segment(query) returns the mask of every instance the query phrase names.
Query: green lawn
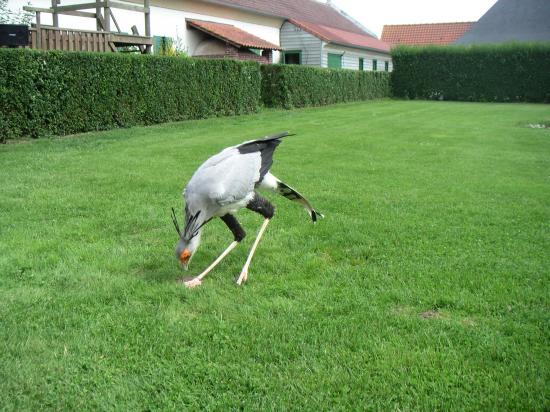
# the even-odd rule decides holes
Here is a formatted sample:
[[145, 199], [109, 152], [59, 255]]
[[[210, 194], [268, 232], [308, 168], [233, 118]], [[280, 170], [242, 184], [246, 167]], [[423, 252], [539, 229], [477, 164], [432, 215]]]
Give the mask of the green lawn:
[[[531, 129], [526, 124], [550, 121], [550, 105], [379, 101], [291, 111], [265, 111], [256, 115], [185, 122], [2, 145], [0, 149], [0, 410], [181, 410], [186, 409], [303, 410], [419, 409], [424, 410], [550, 410], [550, 129]], [[313, 226], [302, 209], [282, 198], [269, 196], [278, 208], [254, 259], [247, 284], [239, 288], [234, 283], [263, 218], [244, 209], [238, 216], [250, 236], [195, 289], [189, 291], [174, 281], [182, 274], [173, 253], [177, 238], [169, 216], [172, 205], [181, 211], [181, 190], [199, 163], [226, 146], [282, 130], [296, 132], [277, 149], [273, 173], [303, 193], [326, 218]], [[197, 274], [229, 244], [233, 237], [219, 219], [208, 224], [189, 274]]]

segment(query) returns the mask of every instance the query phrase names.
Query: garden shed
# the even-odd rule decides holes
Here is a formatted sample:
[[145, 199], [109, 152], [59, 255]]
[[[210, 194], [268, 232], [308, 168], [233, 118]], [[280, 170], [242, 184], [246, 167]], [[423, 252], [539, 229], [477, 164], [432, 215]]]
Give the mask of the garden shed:
[[229, 24], [192, 19], [186, 19], [188, 28], [193, 29], [201, 35], [201, 39], [194, 51], [194, 56], [198, 57], [219, 58], [230, 58], [240, 60], [248, 60], [257, 61], [264, 64], [269, 64], [273, 62], [273, 50], [282, 50], [279, 46], [268, 41], [260, 38], [246, 31]]

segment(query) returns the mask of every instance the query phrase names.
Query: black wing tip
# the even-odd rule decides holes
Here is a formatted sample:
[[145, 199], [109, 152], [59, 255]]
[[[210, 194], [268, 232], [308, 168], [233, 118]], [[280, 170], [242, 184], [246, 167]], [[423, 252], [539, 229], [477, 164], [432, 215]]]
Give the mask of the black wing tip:
[[276, 140], [280, 139], [284, 137], [293, 136], [296, 134], [294, 133], [290, 133], [289, 131], [285, 131], [273, 135], [265, 136], [262, 140], [268, 141], [269, 140]]
[[258, 145], [272, 146], [276, 146], [281, 143], [280, 139], [289, 136], [293, 136], [293, 134], [287, 131], [283, 132], [257, 139], [248, 141], [236, 146], [241, 154], [258, 151], [259, 149]]

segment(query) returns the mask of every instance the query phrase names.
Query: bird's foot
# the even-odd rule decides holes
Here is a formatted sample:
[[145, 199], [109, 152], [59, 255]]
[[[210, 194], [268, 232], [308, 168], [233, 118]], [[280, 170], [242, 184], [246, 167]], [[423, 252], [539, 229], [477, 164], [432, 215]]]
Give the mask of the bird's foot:
[[183, 283], [187, 288], [193, 288], [202, 284], [202, 280], [199, 279], [195, 277], [190, 277], [192, 278], [187, 277], [189, 278], [182, 278], [178, 280], [179, 283]]
[[236, 282], [239, 287], [242, 283], [247, 281], [248, 274], [248, 270], [243, 270], [238, 278], [237, 278]]

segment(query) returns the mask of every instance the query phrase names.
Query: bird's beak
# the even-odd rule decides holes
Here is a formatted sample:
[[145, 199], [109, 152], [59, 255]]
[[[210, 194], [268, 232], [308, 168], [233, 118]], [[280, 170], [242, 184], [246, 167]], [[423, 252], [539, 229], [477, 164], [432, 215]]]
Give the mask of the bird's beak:
[[191, 255], [191, 254], [188, 249], [185, 249], [180, 255], [179, 257], [180, 263], [184, 269], [184, 270], [188, 270], [189, 263]]

